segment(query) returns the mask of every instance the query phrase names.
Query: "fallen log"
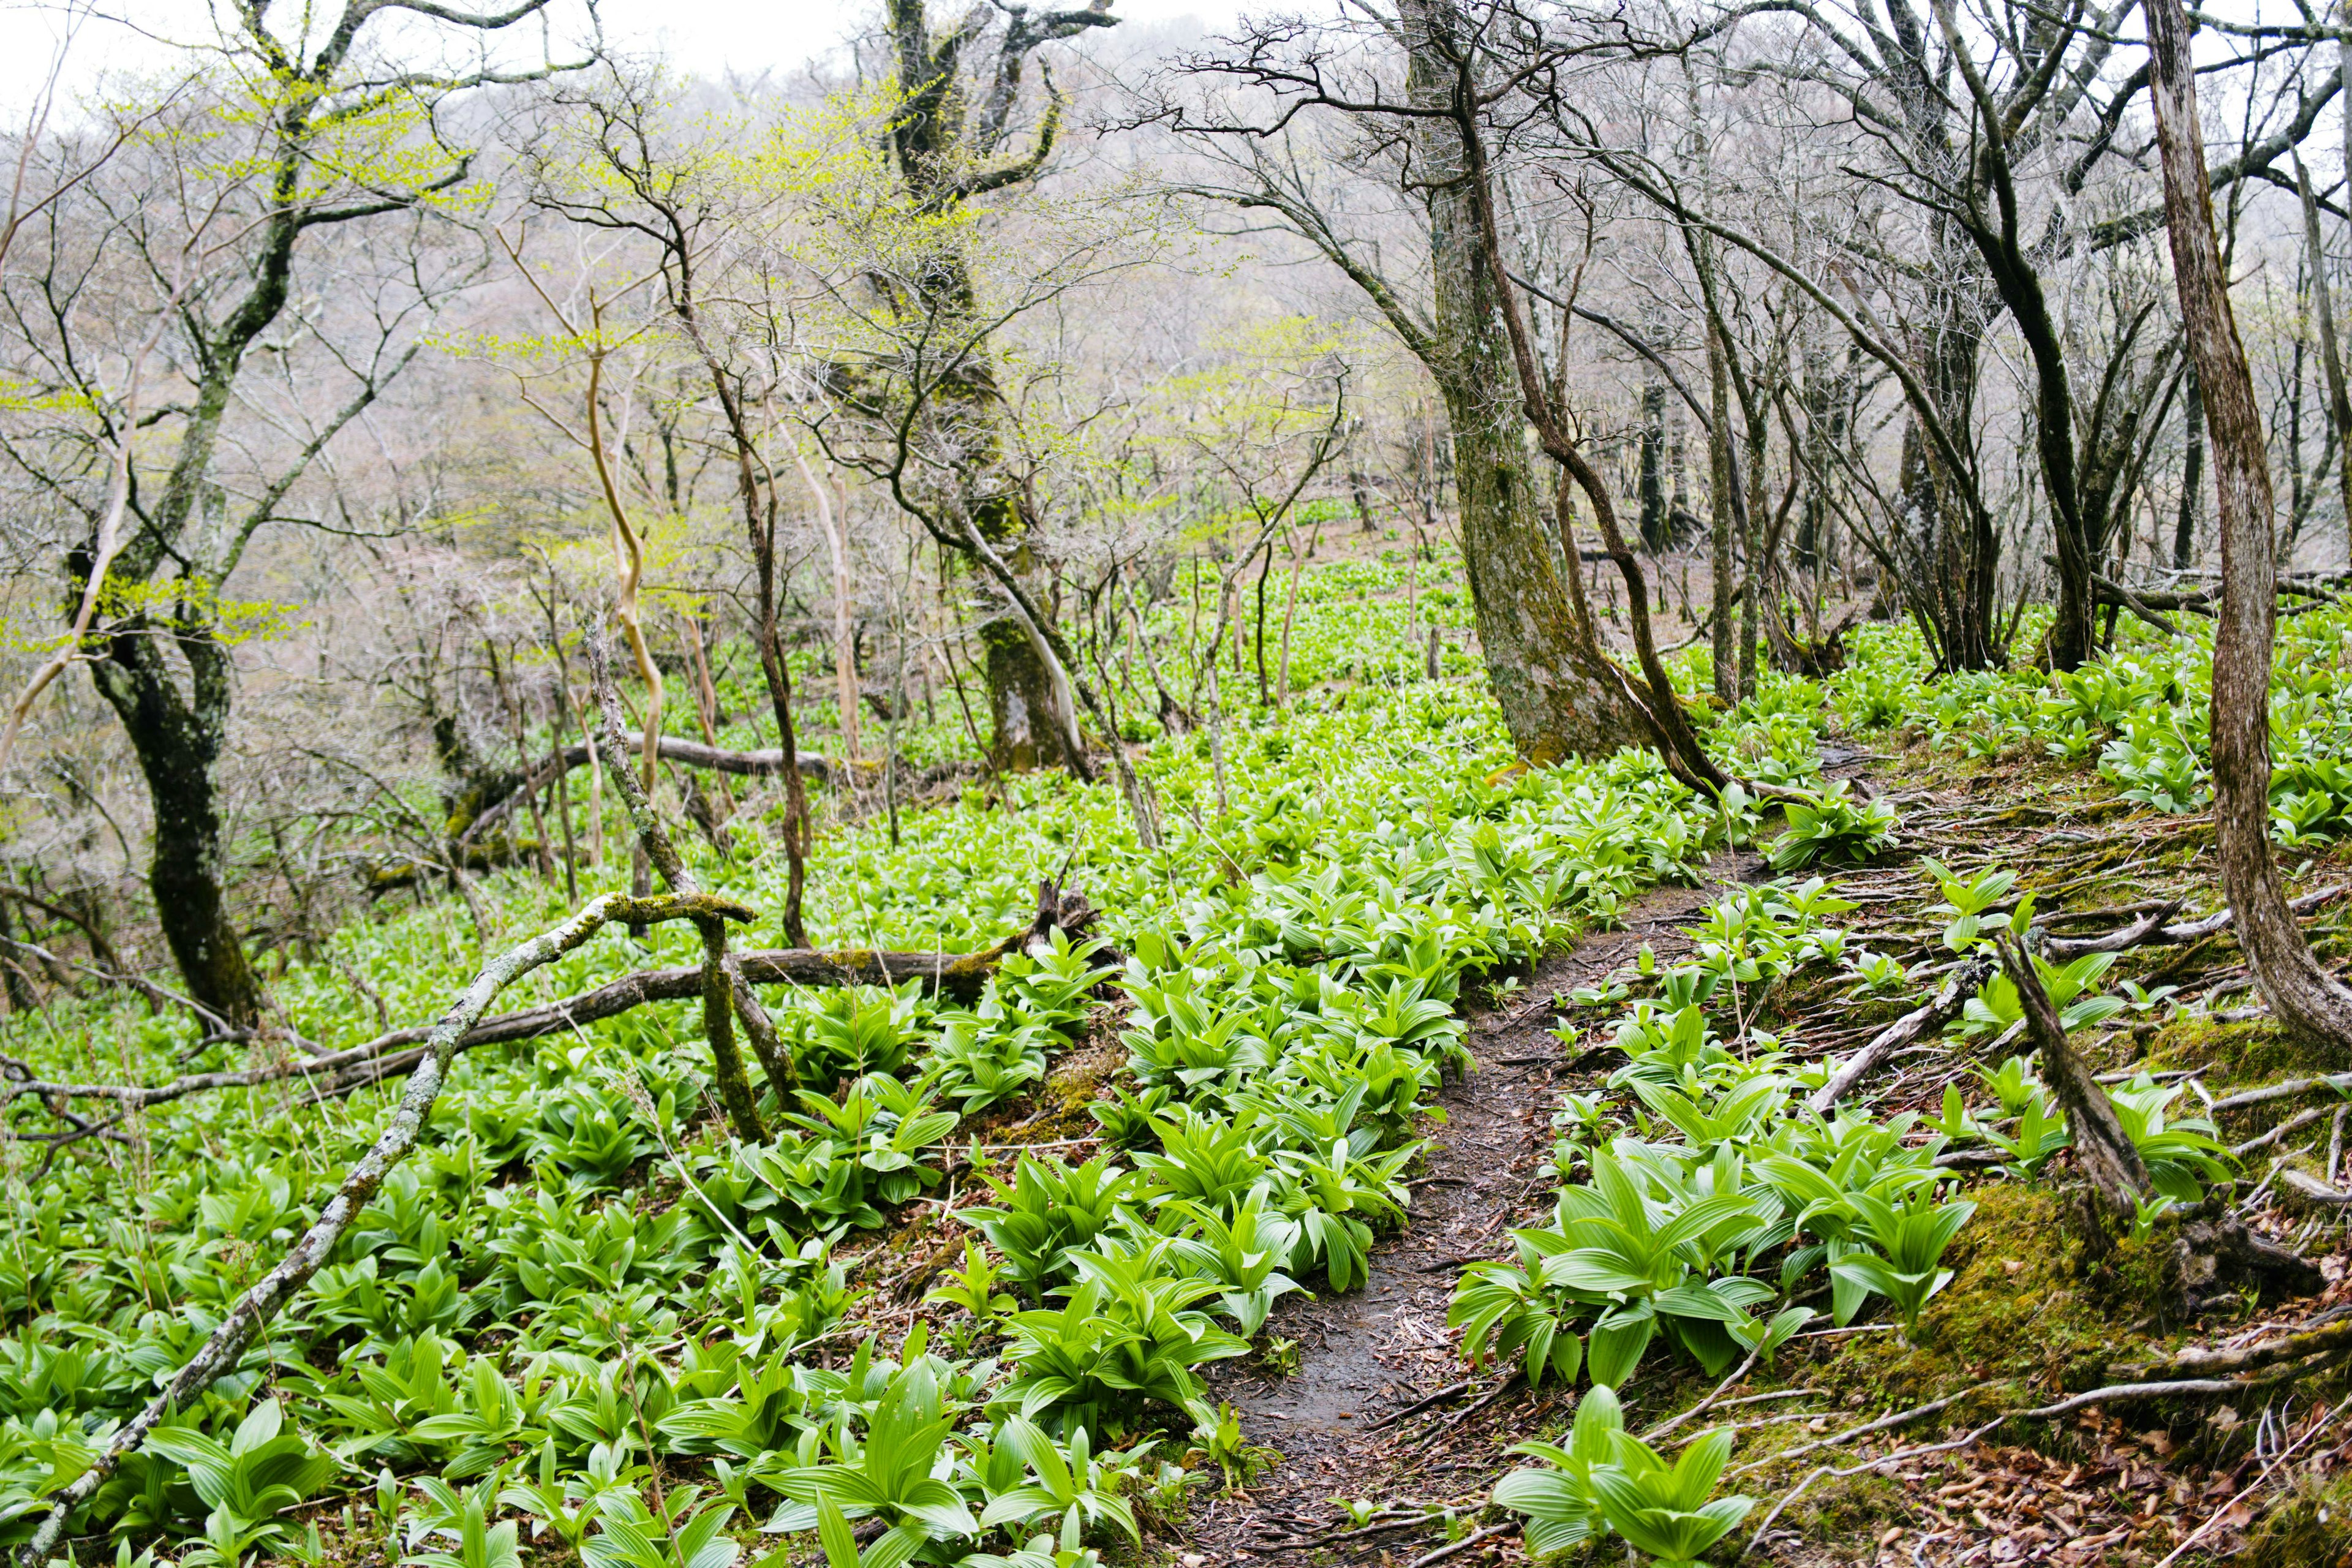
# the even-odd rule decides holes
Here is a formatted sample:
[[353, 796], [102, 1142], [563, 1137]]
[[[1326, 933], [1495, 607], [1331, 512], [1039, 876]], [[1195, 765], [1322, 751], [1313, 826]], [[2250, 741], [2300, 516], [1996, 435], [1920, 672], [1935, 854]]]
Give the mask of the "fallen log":
[[[786, 984], [816, 986], [896, 985], [919, 979], [934, 991], [966, 1002], [976, 997], [1004, 955], [1027, 942], [1027, 932], [977, 952], [954, 954], [864, 949], [747, 951], [736, 955], [745, 977], [755, 984]], [[542, 1037], [620, 1015], [649, 1003], [689, 999], [701, 994], [701, 971], [695, 966], [636, 972], [576, 996], [486, 1019], [458, 1040], [457, 1051]], [[335, 1098], [409, 1072], [422, 1059], [425, 1029], [411, 1028], [390, 1033], [361, 1048], [373, 1054], [345, 1068], [317, 1089], [316, 1099]]]
[[[776, 776], [783, 772], [782, 749], [744, 752], [730, 751], [680, 737], [663, 735], [657, 742], [659, 758], [684, 765], [740, 776]], [[560, 773], [588, 764], [591, 750], [583, 741], [558, 748], [532, 766], [519, 785], [501, 799], [483, 809], [465, 828], [456, 842], [462, 847], [469, 844], [487, 828], [508, 816], [518, 804], [551, 784]], [[831, 784], [836, 771], [834, 763], [821, 756], [801, 752], [796, 759], [801, 776], [822, 786]]]

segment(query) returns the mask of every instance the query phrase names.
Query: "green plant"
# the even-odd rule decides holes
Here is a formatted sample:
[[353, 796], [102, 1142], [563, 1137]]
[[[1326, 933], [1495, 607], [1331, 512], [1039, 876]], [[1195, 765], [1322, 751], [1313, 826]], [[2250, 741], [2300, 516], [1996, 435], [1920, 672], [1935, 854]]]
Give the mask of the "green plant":
[[1592, 1469], [1590, 1482], [1611, 1528], [1633, 1547], [1654, 1557], [1659, 1568], [1696, 1568], [1698, 1556], [1739, 1523], [1753, 1507], [1753, 1500], [1743, 1496], [1711, 1499], [1733, 1445], [1729, 1428], [1717, 1428], [1692, 1440], [1671, 1467], [1646, 1444], [1622, 1431], [1613, 1437], [1614, 1462]]
[[1580, 1404], [1568, 1445], [1531, 1441], [1513, 1447], [1511, 1454], [1543, 1459], [1549, 1468], [1514, 1470], [1498, 1481], [1492, 1493], [1495, 1503], [1526, 1517], [1525, 1542], [1531, 1558], [1550, 1555], [1613, 1531], [1632, 1547], [1655, 1558], [1661, 1568], [1696, 1568], [1698, 1557], [1742, 1521], [1754, 1505], [1747, 1497], [1711, 1498], [1732, 1448], [1731, 1430], [1717, 1428], [1694, 1439], [1671, 1467], [1648, 1445], [1622, 1430], [1622, 1408], [1612, 1388], [1595, 1385]]
[[1975, 1210], [1975, 1204], [1962, 1199], [1938, 1205], [1930, 1190], [1922, 1186], [1902, 1200], [1892, 1201], [1870, 1193], [1854, 1193], [1849, 1198], [1865, 1237], [1881, 1250], [1854, 1252], [1831, 1266], [1836, 1276], [1889, 1298], [1903, 1314], [1906, 1333], [1916, 1334], [1920, 1309], [1952, 1280], [1953, 1271], [1939, 1267], [1942, 1255]]
[[910, 1349], [908, 1364], [888, 1376], [859, 1437], [845, 1422], [824, 1429], [823, 1438], [832, 1456], [775, 1472], [771, 1482], [791, 1500], [763, 1527], [772, 1533], [819, 1529], [830, 1537], [826, 1516], [843, 1520], [874, 1516], [884, 1521], [893, 1545], [882, 1562], [902, 1562], [931, 1541], [971, 1539], [982, 1528], [958, 1490], [931, 1473], [954, 1423], [944, 1411], [940, 1381], [932, 1366]]
[[209, 1510], [205, 1527], [205, 1560], [223, 1568], [236, 1568], [247, 1552], [279, 1540], [284, 1531], [276, 1516], [318, 1491], [336, 1468], [331, 1457], [316, 1451], [298, 1435], [283, 1431], [283, 1409], [276, 1399], [256, 1404], [225, 1443], [189, 1427], [164, 1426], [151, 1433], [146, 1446], [158, 1455], [185, 1467], [195, 1491]]
[[804, 1081], [827, 1086], [841, 1079], [898, 1073], [906, 1064], [920, 1034], [922, 1005], [915, 982], [891, 992], [871, 987], [831, 987], [814, 993], [786, 1018], [796, 1067]]
[[1228, 1402], [1211, 1411], [1204, 1409], [1196, 1412], [1196, 1420], [1187, 1458], [1214, 1466], [1223, 1476], [1229, 1493], [1244, 1488], [1265, 1466], [1280, 1458], [1273, 1451], [1247, 1440], [1241, 1428], [1237, 1410]]
[[[2125, 1009], [2125, 999], [2096, 993], [2096, 984], [2116, 962], [2117, 955], [2109, 952], [2083, 954], [2060, 966], [2035, 956], [2033, 963], [2053, 1005], [2058, 1009], [2062, 1026], [2070, 1032], [2101, 1023]], [[1967, 1036], [2004, 1032], [2019, 1024], [2023, 1015], [2013, 981], [2005, 972], [1994, 973], [1965, 1005], [1962, 1028]]]
[[1011, 1446], [1031, 1473], [1031, 1479], [995, 1497], [980, 1517], [983, 1526], [1030, 1521], [1044, 1514], [1060, 1512], [1066, 1537], [1076, 1522], [1080, 1528], [1113, 1523], [1134, 1543], [1141, 1539], [1131, 1507], [1116, 1491], [1150, 1447], [1148, 1443], [1128, 1452], [1125, 1465], [1114, 1465], [1093, 1456], [1087, 1429], [1081, 1425], [1071, 1431], [1065, 1448], [1030, 1421], [1017, 1415], [1007, 1419], [999, 1440]]
[[2214, 1123], [2204, 1118], [2167, 1119], [2168, 1108], [2184, 1090], [2184, 1085], [2159, 1086], [2144, 1071], [2127, 1084], [2110, 1087], [2107, 1091], [2122, 1128], [2137, 1148], [2157, 1194], [2177, 1205], [2190, 1205], [2201, 1200], [2208, 1184], [2228, 1180], [2233, 1173], [2227, 1147], [2216, 1138]]
[[976, 1226], [1004, 1262], [1003, 1276], [1040, 1305], [1048, 1289], [1070, 1277], [1066, 1257], [1071, 1248], [1088, 1245], [1108, 1228], [1139, 1187], [1139, 1177], [1112, 1163], [1108, 1152], [1075, 1167], [1023, 1153], [1016, 1163], [1013, 1180], [1009, 1185], [990, 1175], [982, 1177], [998, 1199], [998, 1206], [975, 1206], [958, 1211], [961, 1222]]
[[988, 1321], [1013, 1310], [1015, 1304], [1011, 1297], [993, 1290], [998, 1272], [996, 1264], [972, 1241], [967, 1237], [963, 1252], [963, 1267], [948, 1274], [950, 1284], [932, 1289], [925, 1300], [960, 1306], [976, 1319]]
[[518, 1521], [507, 1520], [493, 1525], [488, 1522], [486, 1500], [495, 1489], [488, 1483], [457, 1492], [434, 1479], [422, 1483], [440, 1519], [423, 1532], [422, 1539], [437, 1539], [450, 1543], [448, 1549], [421, 1552], [413, 1551], [401, 1561], [416, 1568], [520, 1568]]
[[581, 1547], [585, 1568], [731, 1568], [741, 1550], [723, 1531], [735, 1511], [731, 1505], [701, 1502], [697, 1487], [674, 1488], [662, 1495], [663, 1514], [656, 1515], [632, 1491], [608, 1500], [598, 1510], [598, 1529]]
[[2014, 1132], [2004, 1131], [1997, 1126], [1976, 1124], [1977, 1134], [2010, 1156], [2011, 1170], [2021, 1178], [2030, 1179], [2037, 1175], [2050, 1158], [2071, 1142], [2071, 1134], [2063, 1113], [2053, 1110], [2044, 1091], [2037, 1084], [2018, 1113]]
[[1806, 799], [1787, 801], [1785, 809], [1790, 827], [1770, 845], [1768, 858], [1775, 870], [1785, 873], [1822, 861], [1859, 862], [1880, 853], [1894, 842], [1898, 816], [1891, 804], [1882, 799], [1859, 804], [1852, 798], [1847, 782], [1840, 780]]
[[1003, 1392], [1026, 1417], [1054, 1411], [1059, 1424], [1103, 1431], [1118, 1431], [1141, 1402], [1154, 1400], [1198, 1414], [1203, 1392], [1193, 1368], [1209, 1362], [1246, 1354], [1247, 1342], [1218, 1329], [1189, 1305], [1217, 1290], [1213, 1281], [1157, 1273], [1152, 1258], [1116, 1259], [1083, 1255], [1092, 1266], [1087, 1278], [1060, 1292], [1067, 1299], [1058, 1310], [1021, 1312], [1006, 1321], [1012, 1355], [1020, 1373]]
[[1181, 1225], [1175, 1254], [1219, 1287], [1221, 1303], [1243, 1337], [1255, 1338], [1276, 1300], [1301, 1288], [1279, 1268], [1289, 1249], [1288, 1226], [1281, 1215], [1266, 1209], [1265, 1190], [1254, 1187], [1234, 1209], [1230, 1219], [1214, 1208], [1181, 1199], [1171, 1203], [1160, 1222], [1164, 1227], [1172, 1217]]
[[1986, 916], [2008, 898], [2017, 882], [2014, 871], [1990, 868], [1971, 879], [1963, 879], [1932, 858], [1921, 860], [1922, 870], [1941, 893], [1944, 901], [1928, 907], [1927, 913], [1952, 916], [1941, 937], [1947, 949], [1958, 952], [1971, 952], [1979, 944]]

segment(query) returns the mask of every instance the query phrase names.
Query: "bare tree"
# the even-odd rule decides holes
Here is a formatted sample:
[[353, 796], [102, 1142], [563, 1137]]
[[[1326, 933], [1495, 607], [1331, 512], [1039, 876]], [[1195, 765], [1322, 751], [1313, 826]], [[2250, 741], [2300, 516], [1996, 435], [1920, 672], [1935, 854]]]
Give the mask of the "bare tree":
[[[298, 488], [416, 353], [422, 321], [474, 272], [464, 250], [441, 254], [428, 200], [468, 178], [473, 157], [449, 135], [438, 109], [464, 89], [552, 72], [416, 68], [374, 57], [365, 47], [382, 16], [420, 11], [460, 36], [496, 32], [541, 11], [548, 0], [477, 15], [386, 0], [349, 0], [331, 26], [313, 31], [294, 16], [276, 27], [260, 7], [237, 9], [205, 91], [182, 95], [172, 117], [188, 135], [142, 138], [137, 160], [120, 159], [44, 212], [39, 259], [8, 282], [5, 302], [22, 378], [92, 413], [89, 423], [10, 431], [6, 457], [37, 484], [80, 510], [87, 531], [65, 554], [68, 597], [78, 605], [97, 581], [100, 621], [84, 629], [91, 678], [131, 740], [154, 807], [150, 882], [163, 932], [193, 1000], [237, 1028], [258, 1023], [263, 994], [224, 901], [224, 829], [216, 777], [233, 709], [237, 616], [224, 593], [258, 531], [299, 518]], [[108, 331], [128, 325], [134, 342], [157, 314], [171, 323], [157, 352], [168, 360], [170, 391], [141, 422], [165, 434], [173, 457], [158, 476], [131, 468], [123, 536], [102, 572], [108, 508], [94, 479], [129, 439], [120, 384], [104, 378]], [[298, 296], [304, 258], [348, 231], [333, 247], [346, 279], [335, 309]], [[321, 379], [289, 396], [286, 380], [296, 364]], [[234, 157], [214, 142], [226, 126], [245, 142]]]

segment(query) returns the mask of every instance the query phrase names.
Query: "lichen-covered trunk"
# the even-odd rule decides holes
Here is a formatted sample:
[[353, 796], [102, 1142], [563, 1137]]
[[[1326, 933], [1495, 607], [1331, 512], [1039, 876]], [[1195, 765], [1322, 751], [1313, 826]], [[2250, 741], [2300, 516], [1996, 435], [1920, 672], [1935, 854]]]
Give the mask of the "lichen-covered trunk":
[[1009, 614], [984, 623], [980, 629], [992, 724], [990, 749], [992, 763], [1000, 771], [1016, 772], [1066, 764], [1068, 760], [1055, 716], [1055, 691], [1049, 669], [1018, 620]]
[[1624, 746], [1646, 742], [1613, 680], [1589, 659], [1566, 586], [1561, 580], [1515, 399], [1503, 395], [1513, 384], [1507, 366], [1483, 384], [1444, 389], [1454, 436], [1463, 554], [1489, 685], [1519, 755], [1547, 764], [1568, 758], [1605, 756]]
[[[226, 858], [215, 769], [226, 743], [232, 675], [228, 650], [200, 630], [133, 626], [113, 640], [109, 658], [91, 666], [96, 684], [122, 723], [149, 787], [153, 820], [150, 883], [161, 928], [191, 999], [232, 1028], [252, 1028], [260, 1021], [263, 993], [227, 910], [223, 882]], [[181, 648], [189, 668], [188, 690], [183, 694], [161, 651], [167, 642]]]
[[[1470, 195], [1458, 183], [1431, 185], [1429, 210], [1436, 353], [1432, 365], [1452, 423], [1462, 548], [1489, 686], [1519, 755], [1534, 763], [1602, 755], [1651, 740], [1628, 703], [1619, 679], [1593, 658], [1594, 629], [1580, 622], [1560, 569], [1576, 570], [1573, 542], [1552, 539], [1529, 455], [1520, 391], [1493, 286], [1483, 263], [1479, 228]], [[1443, 131], [1430, 131], [1430, 153], [1444, 167], [1460, 162], [1460, 148]]]
[[2212, 675], [2211, 756], [2220, 876], [2251, 966], [2274, 1012], [2292, 1032], [2306, 1039], [2340, 1046], [2352, 1043], [2352, 992], [2319, 963], [2288, 910], [2270, 847], [2268, 690], [2273, 656], [2276, 591], [2273, 535], [2273, 500], [2263, 433], [2251, 373], [2231, 310], [2212, 214], [2189, 53], [2189, 23], [2179, 0], [2150, 0], [2147, 16], [2168, 226], [2186, 337], [2194, 361], [2211, 445], [2222, 563]]

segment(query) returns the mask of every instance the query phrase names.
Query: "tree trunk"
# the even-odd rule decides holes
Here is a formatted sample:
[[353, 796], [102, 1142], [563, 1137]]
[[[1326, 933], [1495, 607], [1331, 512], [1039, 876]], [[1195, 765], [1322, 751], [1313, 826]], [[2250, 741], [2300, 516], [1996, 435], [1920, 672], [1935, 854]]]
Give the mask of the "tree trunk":
[[1711, 331], [1708, 339], [1708, 364], [1710, 384], [1711, 535], [1711, 646], [1714, 694], [1727, 705], [1738, 700], [1738, 677], [1736, 664], [1734, 536], [1737, 510], [1733, 488], [1738, 481], [1733, 474], [1727, 368], [1720, 337]]
[[981, 627], [992, 729], [990, 748], [991, 762], [1001, 772], [1026, 771], [1066, 763], [1066, 750], [1053, 717], [1056, 699], [1049, 669], [1017, 620], [1009, 616], [989, 621]]
[[[1431, 183], [1427, 195], [1437, 359], [1430, 367], [1444, 396], [1451, 423], [1462, 550], [1488, 681], [1517, 753], [1532, 763], [1551, 763], [1570, 757], [1601, 757], [1650, 739], [1615, 678], [1588, 657], [1593, 628], [1580, 625], [1559, 568], [1525, 438], [1527, 421], [1471, 195], [1461, 181]], [[1408, 35], [1419, 43], [1412, 68], [1419, 95], [1450, 90], [1453, 68], [1432, 48], [1425, 5], [1414, 0]], [[1421, 121], [1433, 167], [1454, 171], [1464, 162], [1458, 137], [1437, 121]], [[1560, 541], [1572, 572], [1579, 555], [1570, 541]]]
[[2276, 599], [2272, 527], [2273, 499], [2254, 386], [2232, 312], [2213, 218], [2190, 58], [2188, 20], [2179, 0], [2151, 0], [2146, 13], [2168, 226], [2186, 337], [2195, 362], [2213, 450], [2222, 563], [2212, 676], [2211, 748], [2220, 873], [2249, 963], [2273, 1011], [2291, 1031], [2309, 1041], [2352, 1045], [2352, 993], [2318, 963], [2288, 910], [2270, 847], [2268, 700]]
[[2173, 568], [2186, 572], [2196, 561], [2195, 537], [2201, 500], [2205, 443], [2205, 421], [2202, 399], [2193, 359], [2185, 375], [2184, 398], [2184, 455], [2180, 495], [2172, 553]]
[[[1572, 757], [1602, 757], [1648, 739], [1606, 672], [1592, 668], [1584, 655], [1569, 595], [1556, 570], [1538, 485], [1528, 458], [1509, 366], [1500, 362], [1489, 315], [1482, 332], [1474, 319], [1453, 342], [1465, 359], [1490, 368], [1469, 386], [1449, 385], [1444, 390], [1454, 434], [1464, 559], [1489, 684], [1519, 755], [1547, 764]], [[1451, 287], [1442, 271], [1439, 281], [1441, 336]]]
[[2000, 938], [2001, 960], [2019, 998], [2027, 1040], [2039, 1054], [2041, 1076], [2065, 1113], [2076, 1164], [2091, 1184], [2097, 1211], [2110, 1222], [2127, 1227], [2152, 1190], [2147, 1166], [2091, 1067], [2073, 1048], [2058, 1014], [2030, 956], [2020, 943]]
[[1644, 381], [1642, 393], [1638, 460], [1639, 531], [1643, 548], [1654, 554], [1663, 552], [1671, 543], [1663, 475], [1665, 395], [1664, 384], [1652, 372]]
[[97, 686], [124, 726], [149, 787], [153, 811], [153, 847], [149, 879], [161, 928], [192, 999], [230, 1028], [248, 1029], [257, 1026], [265, 999], [226, 909], [223, 885], [225, 855], [214, 770], [224, 746], [231, 703], [230, 652], [201, 630], [184, 628], [168, 639], [179, 647], [189, 666], [188, 693], [184, 697], [163, 659], [164, 637], [158, 627], [135, 626], [114, 638], [107, 658], [91, 666]]

